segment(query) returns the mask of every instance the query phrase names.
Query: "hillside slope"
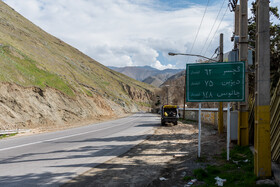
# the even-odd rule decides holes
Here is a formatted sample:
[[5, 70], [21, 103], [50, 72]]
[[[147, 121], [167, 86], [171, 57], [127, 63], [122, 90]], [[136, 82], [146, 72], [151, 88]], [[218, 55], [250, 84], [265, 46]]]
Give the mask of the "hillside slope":
[[23, 17], [0, 0], [0, 129], [7, 129], [27, 127], [31, 126], [34, 127], [42, 125], [73, 123], [77, 122], [105, 117], [106, 116], [111, 117], [122, 114], [126, 112], [139, 111], [139, 104], [147, 106], [153, 93], [153, 87], [130, 78], [120, 73], [114, 71], [102, 65], [69, 45], [47, 33]]

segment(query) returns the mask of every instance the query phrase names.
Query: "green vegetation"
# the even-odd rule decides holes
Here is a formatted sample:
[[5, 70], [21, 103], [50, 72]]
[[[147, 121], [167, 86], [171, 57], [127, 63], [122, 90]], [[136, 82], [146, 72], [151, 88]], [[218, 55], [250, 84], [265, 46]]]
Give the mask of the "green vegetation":
[[48, 86], [56, 89], [70, 96], [74, 96], [74, 92], [71, 89], [68, 84], [57, 75], [44, 70], [38, 68], [35, 61], [25, 55], [20, 51], [15, 49], [11, 46], [4, 45], [0, 47], [0, 56], [2, 63], [2, 67], [3, 65], [6, 71], [1, 71], [0, 81], [13, 82], [25, 86], [35, 86], [39, 87], [43, 89]]
[[6, 134], [0, 135], [0, 139], [2, 139], [14, 136], [18, 133], [13, 133], [11, 134]]
[[[226, 162], [226, 152], [224, 151], [220, 156], [216, 158], [218, 165], [209, 165], [205, 168], [200, 168], [193, 171], [194, 176], [186, 176], [183, 180], [189, 181], [187, 179], [195, 178], [206, 183], [201, 186], [216, 186], [216, 182], [215, 177], [219, 177], [226, 180], [223, 186], [242, 186], [246, 187], [255, 186], [260, 186], [255, 184], [257, 178], [254, 174], [253, 155], [249, 148], [250, 147], [246, 147], [236, 146], [230, 151], [230, 156], [231, 160]], [[267, 185], [261, 185], [264, 186], [269, 186]]]
[[91, 93], [88, 89], [82, 88], [82, 89], [86, 94], [87, 95], [91, 97], [93, 96], [92, 91]]
[[153, 106], [149, 103], [143, 102], [137, 102], [136, 101], [137, 105], [145, 107], [150, 107]]
[[189, 181], [193, 179], [193, 178], [189, 176], [185, 176], [183, 179], [183, 180], [188, 182]]
[[[279, 66], [280, 62], [280, 52], [279, 48], [280, 44], [280, 22], [279, 24], [280, 17], [280, 13], [278, 9], [279, 7], [275, 6], [277, 7], [269, 7], [270, 11], [270, 63], [270, 71], [271, 79], [270, 77], [271, 85], [271, 92], [272, 94], [280, 78], [280, 70]], [[256, 42], [256, 26], [257, 26], [256, 22], [257, 18], [256, 13], [257, 12], [256, 5], [256, 1], [253, 1], [251, 5], [251, 16], [248, 20], [248, 32], [250, 40], [249, 41], [249, 45], [255, 48]], [[254, 81], [249, 81], [252, 82], [251, 88], [252, 87], [254, 87]], [[250, 68], [255, 69], [255, 65]], [[274, 22], [273, 24], [273, 20], [279, 20]], [[252, 79], [255, 75], [251, 75], [253, 76]]]

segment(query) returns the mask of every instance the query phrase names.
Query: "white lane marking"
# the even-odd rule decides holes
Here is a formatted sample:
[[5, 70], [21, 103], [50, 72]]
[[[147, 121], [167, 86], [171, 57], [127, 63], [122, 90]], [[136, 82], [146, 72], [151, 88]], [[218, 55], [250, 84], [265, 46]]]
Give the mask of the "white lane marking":
[[4, 151], [17, 148], [23, 147], [36, 144], [47, 142], [49, 142], [62, 139], [66, 138], [73, 137], [77, 136], [91, 133], [100, 131], [105, 130], [116, 127], [124, 125], [128, 123], [130, 123], [136, 120], [141, 116], [143, 115], [141, 113], [141, 115], [136, 117], [129, 121], [118, 125], [111, 126], [106, 128], [90, 131], [85, 132], [76, 134], [74, 134], [66, 136], [55, 138], [47, 140], [45, 140], [29, 143], [16, 146], [0, 149], [0, 151]]

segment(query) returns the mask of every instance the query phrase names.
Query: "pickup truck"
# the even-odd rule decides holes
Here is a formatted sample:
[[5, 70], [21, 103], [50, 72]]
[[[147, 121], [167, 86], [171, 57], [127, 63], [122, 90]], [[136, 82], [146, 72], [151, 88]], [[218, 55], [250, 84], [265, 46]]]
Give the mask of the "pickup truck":
[[179, 124], [178, 123], [179, 115], [178, 110], [178, 106], [176, 105], [163, 105], [161, 108], [161, 124], [162, 126], [166, 124], [166, 122], [173, 123], [175, 125]]

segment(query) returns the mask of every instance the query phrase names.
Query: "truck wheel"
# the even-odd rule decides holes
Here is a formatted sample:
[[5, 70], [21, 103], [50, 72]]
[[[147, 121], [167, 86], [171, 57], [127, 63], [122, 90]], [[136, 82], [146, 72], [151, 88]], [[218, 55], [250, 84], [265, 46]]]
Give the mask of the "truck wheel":
[[174, 125], [177, 125], [178, 124], [177, 120], [175, 123], [174, 121]]
[[165, 124], [165, 122], [163, 121], [161, 121], [161, 125], [164, 126]]

